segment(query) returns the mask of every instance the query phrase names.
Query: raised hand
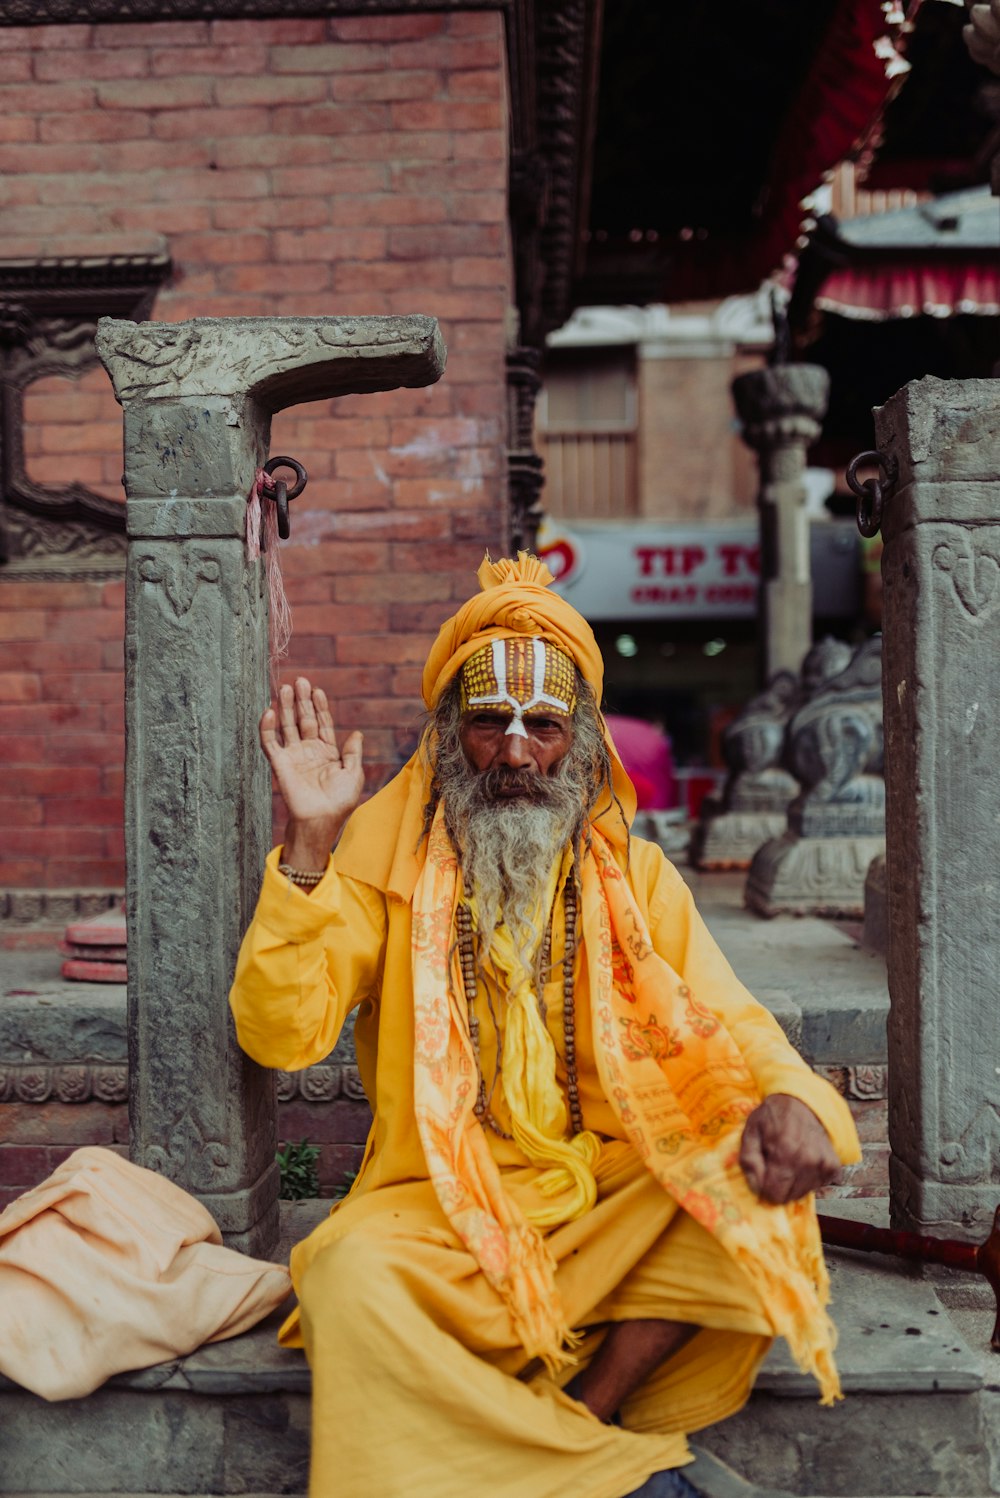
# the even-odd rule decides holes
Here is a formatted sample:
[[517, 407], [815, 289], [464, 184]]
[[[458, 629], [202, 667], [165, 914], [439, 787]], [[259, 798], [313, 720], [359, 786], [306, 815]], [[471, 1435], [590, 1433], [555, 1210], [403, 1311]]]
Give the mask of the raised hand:
[[813, 1111], [798, 1099], [786, 1094], [773, 1094], [752, 1112], [746, 1122], [741, 1143], [740, 1164], [751, 1188], [763, 1199], [774, 1204], [788, 1204], [830, 1183], [839, 1173], [840, 1162], [827, 1132]]
[[284, 861], [304, 870], [324, 868], [334, 839], [360, 800], [363, 786], [362, 735], [354, 731], [339, 749], [326, 694], [303, 677], [298, 677], [293, 687], [287, 684], [281, 686], [277, 711], [270, 706], [261, 717], [259, 731], [262, 748], [271, 766], [289, 814], [284, 847]]

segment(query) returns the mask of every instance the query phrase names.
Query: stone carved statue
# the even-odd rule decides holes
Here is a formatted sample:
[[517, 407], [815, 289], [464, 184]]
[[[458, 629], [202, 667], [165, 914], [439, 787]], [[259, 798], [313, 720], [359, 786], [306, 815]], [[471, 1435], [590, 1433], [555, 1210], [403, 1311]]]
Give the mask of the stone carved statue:
[[876, 637], [859, 645], [843, 668], [814, 687], [812, 694], [792, 715], [786, 731], [783, 763], [795, 776], [801, 789], [788, 808], [787, 826], [782, 835], [767, 840], [753, 858], [746, 888], [746, 903], [762, 915], [786, 913], [862, 916], [864, 907], [864, 882], [871, 860], [884, 850], [885, 806], [881, 677], [881, 638]]
[[787, 731], [786, 763], [803, 788], [789, 808], [789, 826], [803, 835], [883, 834], [884, 830], [884, 792], [881, 674], [881, 637], [874, 637], [857, 648], [845, 669], [822, 685], [792, 718]]
[[757, 849], [771, 837], [779, 836], [784, 829], [788, 807], [801, 788], [785, 759], [788, 723], [817, 692], [844, 670], [851, 658], [851, 646], [829, 637], [814, 645], [804, 659], [800, 676], [784, 670], [773, 675], [764, 691], [754, 697], [724, 733], [722, 748], [730, 773], [719, 801], [706, 804], [704, 815], [694, 836], [694, 860], [700, 868], [747, 868]]

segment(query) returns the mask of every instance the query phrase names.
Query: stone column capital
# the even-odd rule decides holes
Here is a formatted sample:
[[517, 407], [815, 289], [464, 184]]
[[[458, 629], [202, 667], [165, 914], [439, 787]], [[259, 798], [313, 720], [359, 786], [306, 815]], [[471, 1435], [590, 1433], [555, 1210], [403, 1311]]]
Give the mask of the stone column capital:
[[806, 364], [789, 364], [763, 368], [738, 376], [732, 383], [733, 398], [743, 429], [744, 440], [751, 446], [763, 450], [795, 443], [810, 443], [818, 437], [829, 397], [829, 374], [823, 367]]
[[207, 396], [251, 400], [270, 415], [295, 403], [432, 384], [443, 374], [447, 355], [436, 318], [424, 315], [402, 316], [331, 317], [200, 318], [180, 323], [135, 323], [106, 317], [99, 320], [95, 346], [112, 379], [116, 397], [123, 406], [134, 400], [198, 400]]

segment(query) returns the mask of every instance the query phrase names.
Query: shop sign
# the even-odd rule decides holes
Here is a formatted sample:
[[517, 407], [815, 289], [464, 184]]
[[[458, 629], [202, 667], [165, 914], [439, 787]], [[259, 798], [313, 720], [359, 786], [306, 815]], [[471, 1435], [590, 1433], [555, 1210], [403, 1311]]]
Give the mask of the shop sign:
[[[757, 611], [760, 565], [759, 534], [756, 524], [724, 524], [687, 527], [651, 524], [617, 525], [579, 522], [569, 526], [547, 517], [539, 533], [538, 552], [554, 574], [556, 590], [589, 619], [753, 618]], [[812, 527], [811, 546], [816, 612], [832, 617], [851, 614], [857, 605], [857, 538], [840, 526], [821, 522]]]

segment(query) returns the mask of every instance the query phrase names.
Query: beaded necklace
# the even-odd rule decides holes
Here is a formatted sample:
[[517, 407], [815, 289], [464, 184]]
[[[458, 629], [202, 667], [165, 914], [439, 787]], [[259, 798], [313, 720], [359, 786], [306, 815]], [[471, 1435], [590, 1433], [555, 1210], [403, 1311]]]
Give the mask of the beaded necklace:
[[[496, 1063], [491, 1086], [487, 1089], [480, 1058], [480, 1025], [474, 1009], [478, 988], [477, 960], [472, 915], [468, 904], [460, 900], [456, 910], [456, 926], [459, 961], [468, 1013], [470, 1036], [475, 1054], [478, 1082], [477, 1098], [474, 1108], [477, 1118], [505, 1140], [512, 1137], [495, 1119], [490, 1106], [500, 1071], [501, 1035], [488, 990], [487, 999], [496, 1034]], [[578, 897], [576, 884], [572, 874], [566, 880], [563, 893], [565, 946], [561, 964], [563, 972], [562, 989], [565, 1060], [570, 1118], [573, 1136], [582, 1132], [584, 1127], [580, 1101], [575, 1048], [575, 1017], [573, 979], [578, 933]], [[553, 912], [548, 922], [539, 964], [539, 973], [544, 977], [550, 970]], [[545, 1015], [544, 999], [539, 995], [539, 1005], [544, 1023]]]

